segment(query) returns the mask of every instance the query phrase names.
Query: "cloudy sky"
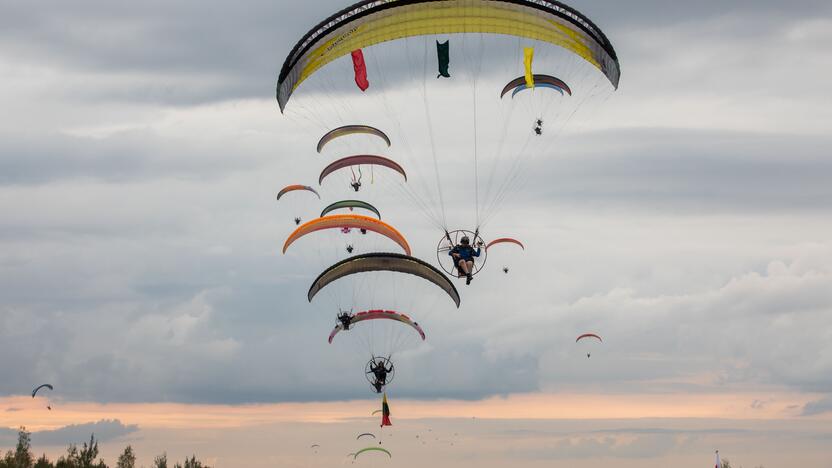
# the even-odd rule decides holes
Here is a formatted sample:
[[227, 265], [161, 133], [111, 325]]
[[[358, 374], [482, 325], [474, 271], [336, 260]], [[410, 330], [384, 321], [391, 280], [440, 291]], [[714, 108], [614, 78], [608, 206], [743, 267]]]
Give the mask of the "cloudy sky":
[[[828, 79], [832, 66], [832, 7], [828, 2], [710, 1], [673, 4], [645, 1], [584, 1], [573, 4], [605, 30], [622, 60], [622, 85], [557, 142], [559, 158], [546, 153], [527, 162], [522, 188], [512, 192], [488, 224], [490, 234], [521, 237], [527, 250], [492, 260], [469, 288], [459, 283], [464, 305], [456, 311], [431, 289], [401, 281], [420, 299], [397, 299], [396, 306], [416, 307], [430, 339], [405, 343], [390, 393], [396, 427], [383, 435], [399, 466], [536, 466], [707, 467], [716, 449], [738, 465], [830, 467], [832, 434], [832, 172]], [[127, 443], [136, 446], [143, 464], [164, 451], [177, 458], [194, 453], [220, 467], [313, 466], [343, 462], [356, 434], [376, 428], [368, 415], [379, 405], [360, 374], [366, 358], [323, 341], [332, 325], [333, 301], [307, 304], [302, 292], [330, 258], [326, 252], [279, 254], [293, 215], [273, 200], [280, 186], [314, 179], [323, 164], [313, 150], [319, 127], [277, 109], [273, 85], [284, 58], [300, 34], [346, 2], [228, 2], [53, 2], [48, 5], [4, 2], [0, 31], [0, 330], [0, 449], [12, 448], [17, 426], [31, 428], [35, 450], [54, 455], [95, 431], [110, 462]], [[416, 254], [431, 261], [440, 234], [412, 205], [386, 200], [383, 216], [407, 234]], [[606, 340], [587, 361], [573, 339], [582, 332], [597, 331]], [[47, 403], [27, 396], [35, 384], [54, 383]], [[456, 186], [446, 183], [448, 210], [465, 209]], [[427, 200], [431, 185], [413, 173], [409, 186]], [[341, 191], [324, 186], [327, 201]], [[416, 122], [422, 113], [400, 116]]]

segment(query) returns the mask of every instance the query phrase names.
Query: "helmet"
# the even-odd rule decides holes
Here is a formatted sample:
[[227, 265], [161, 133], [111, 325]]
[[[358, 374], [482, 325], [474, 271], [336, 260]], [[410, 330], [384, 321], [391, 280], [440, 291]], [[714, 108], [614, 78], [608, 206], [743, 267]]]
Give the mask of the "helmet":
[[470, 239], [466, 236], [463, 236], [460, 242], [463, 244], [468, 244], [470, 243]]

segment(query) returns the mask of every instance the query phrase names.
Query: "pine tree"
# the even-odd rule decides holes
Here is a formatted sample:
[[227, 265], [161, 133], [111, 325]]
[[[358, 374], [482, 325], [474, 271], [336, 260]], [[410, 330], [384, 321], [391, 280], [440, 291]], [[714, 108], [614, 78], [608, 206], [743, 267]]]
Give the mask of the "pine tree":
[[132, 448], [129, 444], [123, 452], [119, 457], [115, 468], [135, 468], [136, 457]]

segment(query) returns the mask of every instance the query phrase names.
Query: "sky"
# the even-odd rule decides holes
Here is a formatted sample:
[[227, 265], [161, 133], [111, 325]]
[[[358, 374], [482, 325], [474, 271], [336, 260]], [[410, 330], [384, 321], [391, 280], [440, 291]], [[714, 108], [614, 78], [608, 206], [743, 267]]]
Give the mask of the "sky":
[[[621, 58], [622, 84], [526, 165], [524, 176], [488, 223], [488, 234], [521, 238], [527, 249], [493, 258], [470, 287], [458, 282], [464, 305], [457, 310], [430, 287], [401, 279], [387, 298], [419, 318], [429, 337], [423, 344], [409, 336], [398, 357], [396, 382], [389, 388], [395, 427], [382, 435], [399, 466], [462, 466], [697, 467], [712, 463], [714, 449], [739, 466], [832, 468], [828, 447], [832, 438], [832, 170], [828, 78], [832, 68], [832, 6], [827, 2], [732, 2], [570, 1], [605, 31]], [[6, 2], [0, 25], [0, 265], [0, 449], [12, 448], [20, 425], [32, 430], [34, 450], [56, 456], [94, 431], [109, 462], [129, 443], [146, 465], [163, 450], [177, 459], [193, 453], [218, 467], [315, 466], [344, 462], [358, 433], [375, 430], [377, 401], [360, 374], [367, 356], [349, 349], [347, 334], [326, 345], [335, 306], [331, 297], [308, 304], [302, 292], [333, 256], [315, 246], [338, 236], [298, 242], [285, 257], [279, 249], [293, 226], [290, 213], [273, 198], [281, 186], [316, 177], [324, 157], [313, 153], [320, 125], [278, 110], [273, 87], [284, 58], [300, 35], [345, 2], [246, 2], [52, 2], [48, 7]], [[434, 263], [434, 246], [441, 235], [413, 205], [378, 195], [383, 217], [406, 233], [416, 255]], [[438, 123], [459, 117], [447, 101], [459, 80], [437, 95], [433, 118], [440, 139], [453, 130]], [[449, 213], [466, 211], [464, 184], [444, 183]], [[415, 168], [407, 186], [424, 199], [434, 196], [430, 178]], [[588, 330], [604, 336], [588, 361], [573, 337]], [[408, 130], [424, 120], [414, 110], [398, 116]], [[483, 121], [479, 140], [493, 148], [494, 127]], [[47, 381], [56, 389], [33, 401], [30, 389]], [[424, 155], [426, 141], [415, 129], [410, 149]], [[375, 192], [402, 186], [380, 174]], [[378, 65], [370, 64], [371, 92], [376, 91]], [[339, 191], [331, 184], [320, 189], [328, 201]], [[401, 146], [401, 132], [395, 130], [391, 155]]]

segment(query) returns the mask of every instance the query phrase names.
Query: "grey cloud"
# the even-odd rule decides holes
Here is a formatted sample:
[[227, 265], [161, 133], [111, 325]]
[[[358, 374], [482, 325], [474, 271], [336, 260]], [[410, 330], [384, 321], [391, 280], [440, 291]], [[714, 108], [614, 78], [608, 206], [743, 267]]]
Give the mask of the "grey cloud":
[[[115, 440], [139, 430], [138, 425], [126, 425], [117, 420], [101, 420], [96, 422], [70, 425], [51, 430], [35, 431], [31, 433], [32, 444], [36, 446], [66, 446], [70, 444], [80, 444], [89, 440], [90, 435], [94, 434], [97, 441], [104, 443]], [[0, 428], [0, 444], [7, 446], [13, 445], [17, 442], [18, 429]]]
[[545, 158], [551, 161], [538, 170], [520, 194], [529, 203], [552, 200], [567, 205], [586, 205], [608, 209], [620, 209], [622, 205], [637, 209], [695, 213], [771, 211], [775, 212], [824, 211], [829, 210], [832, 190], [827, 182], [828, 175], [832, 173], [832, 163], [827, 156], [832, 141], [825, 137], [776, 135], [689, 130], [630, 129], [569, 137], [559, 149], [559, 154]]
[[102, 420], [92, 423], [70, 425], [58, 429], [45, 431], [37, 431], [32, 434], [32, 440], [33, 444], [52, 446], [62, 446], [70, 444], [80, 444], [88, 440], [91, 434], [95, 435], [96, 440], [103, 443], [109, 442], [140, 430], [137, 425], [125, 425], [121, 421], [117, 420]]
[[807, 416], [812, 416], [832, 412], [832, 397], [827, 397], [819, 400], [813, 401], [808, 403], [804, 406], [802, 411], [802, 415]]

